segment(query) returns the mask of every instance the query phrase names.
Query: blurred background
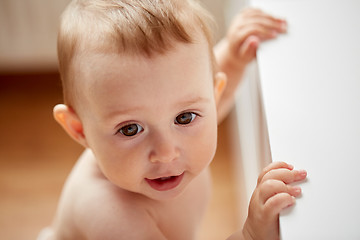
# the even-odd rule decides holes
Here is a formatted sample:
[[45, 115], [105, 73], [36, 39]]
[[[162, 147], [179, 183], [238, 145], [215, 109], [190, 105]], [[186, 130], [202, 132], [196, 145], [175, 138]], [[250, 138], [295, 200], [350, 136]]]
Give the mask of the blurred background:
[[[58, 20], [69, 0], [0, 0], [0, 239], [12, 240], [29, 239], [35, 239], [39, 231], [50, 224], [54, 215], [63, 184], [73, 165], [83, 149], [71, 139], [66, 134], [52, 118], [52, 109], [55, 104], [62, 102], [61, 84], [57, 70], [56, 43]], [[218, 151], [211, 167], [214, 179], [214, 196], [211, 202], [210, 209], [204, 223], [201, 239], [224, 239], [232, 232], [240, 227], [246, 212], [245, 208], [247, 203], [237, 194], [245, 189], [236, 179], [241, 178], [242, 170], [238, 170], [239, 152], [237, 138], [233, 135], [236, 117], [233, 111], [226, 120], [219, 126], [219, 144]], [[220, 39], [224, 34], [230, 19], [248, 2], [244, 0], [237, 1], [207, 0], [202, 0], [203, 4], [214, 14], [218, 24], [216, 38]]]

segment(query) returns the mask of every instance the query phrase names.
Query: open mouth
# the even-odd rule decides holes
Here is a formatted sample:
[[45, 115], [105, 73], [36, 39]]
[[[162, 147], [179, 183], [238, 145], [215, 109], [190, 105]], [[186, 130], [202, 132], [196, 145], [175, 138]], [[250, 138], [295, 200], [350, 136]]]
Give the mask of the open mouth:
[[150, 186], [154, 189], [158, 191], [165, 191], [170, 190], [177, 187], [180, 183], [183, 177], [184, 173], [180, 174], [182, 175], [175, 176], [161, 177], [162, 178], [150, 179], [146, 178], [146, 180]]

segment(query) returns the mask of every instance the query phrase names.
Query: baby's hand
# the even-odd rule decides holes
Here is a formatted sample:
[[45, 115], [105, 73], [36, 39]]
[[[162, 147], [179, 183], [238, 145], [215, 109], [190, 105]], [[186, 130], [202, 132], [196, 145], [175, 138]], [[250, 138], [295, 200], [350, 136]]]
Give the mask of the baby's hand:
[[234, 18], [227, 34], [227, 38], [230, 56], [233, 60], [239, 64], [245, 64], [245, 65], [255, 58], [256, 54], [256, 50], [260, 42], [265, 40], [274, 38], [280, 33], [286, 32], [287, 25], [285, 20], [271, 16], [258, 9], [251, 8], [247, 8], [242, 11]]
[[297, 186], [292, 186], [288, 184], [306, 179], [307, 174], [305, 170], [294, 170], [292, 165], [282, 162], [274, 162], [265, 168], [259, 176], [258, 179], [257, 186], [251, 198], [250, 203], [248, 216], [243, 229], [243, 233], [246, 239], [255, 239], [253, 240], [267, 239], [272, 240], [279, 239], [279, 232], [278, 219], [280, 211], [294, 204], [295, 202], [295, 198], [301, 194], [301, 188]]

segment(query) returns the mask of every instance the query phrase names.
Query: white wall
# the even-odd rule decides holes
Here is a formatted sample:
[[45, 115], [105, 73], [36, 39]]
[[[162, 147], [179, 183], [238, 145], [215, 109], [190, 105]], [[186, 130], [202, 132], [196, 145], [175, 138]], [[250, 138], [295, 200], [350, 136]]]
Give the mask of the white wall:
[[58, 18], [69, 0], [58, 0], [54, 1], [44, 0], [0, 0], [0, 72], [17, 71], [33, 71], [45, 69], [56, 69], [56, 39], [58, 24]]
[[[0, 0], [0, 72], [15, 71], [27, 71], [47, 69], [52, 70], [56, 70], [56, 41], [59, 16], [70, 0]], [[218, 39], [224, 35], [227, 18], [229, 16], [227, 8], [229, 4], [233, 6], [235, 1], [237, 5], [241, 5], [245, 0], [236, 1], [232, 0], [227, 1], [215, 0], [201, 0], [203, 4], [215, 17], [219, 27], [216, 37]]]

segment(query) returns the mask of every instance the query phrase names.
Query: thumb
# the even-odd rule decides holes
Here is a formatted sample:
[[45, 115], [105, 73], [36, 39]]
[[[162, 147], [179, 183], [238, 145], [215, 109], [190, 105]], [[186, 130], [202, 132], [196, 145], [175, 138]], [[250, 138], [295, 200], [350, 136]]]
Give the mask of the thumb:
[[247, 37], [241, 46], [239, 50], [239, 55], [244, 61], [249, 62], [255, 58], [256, 56], [256, 51], [260, 43], [260, 39], [257, 37], [252, 35], [252, 36]]

